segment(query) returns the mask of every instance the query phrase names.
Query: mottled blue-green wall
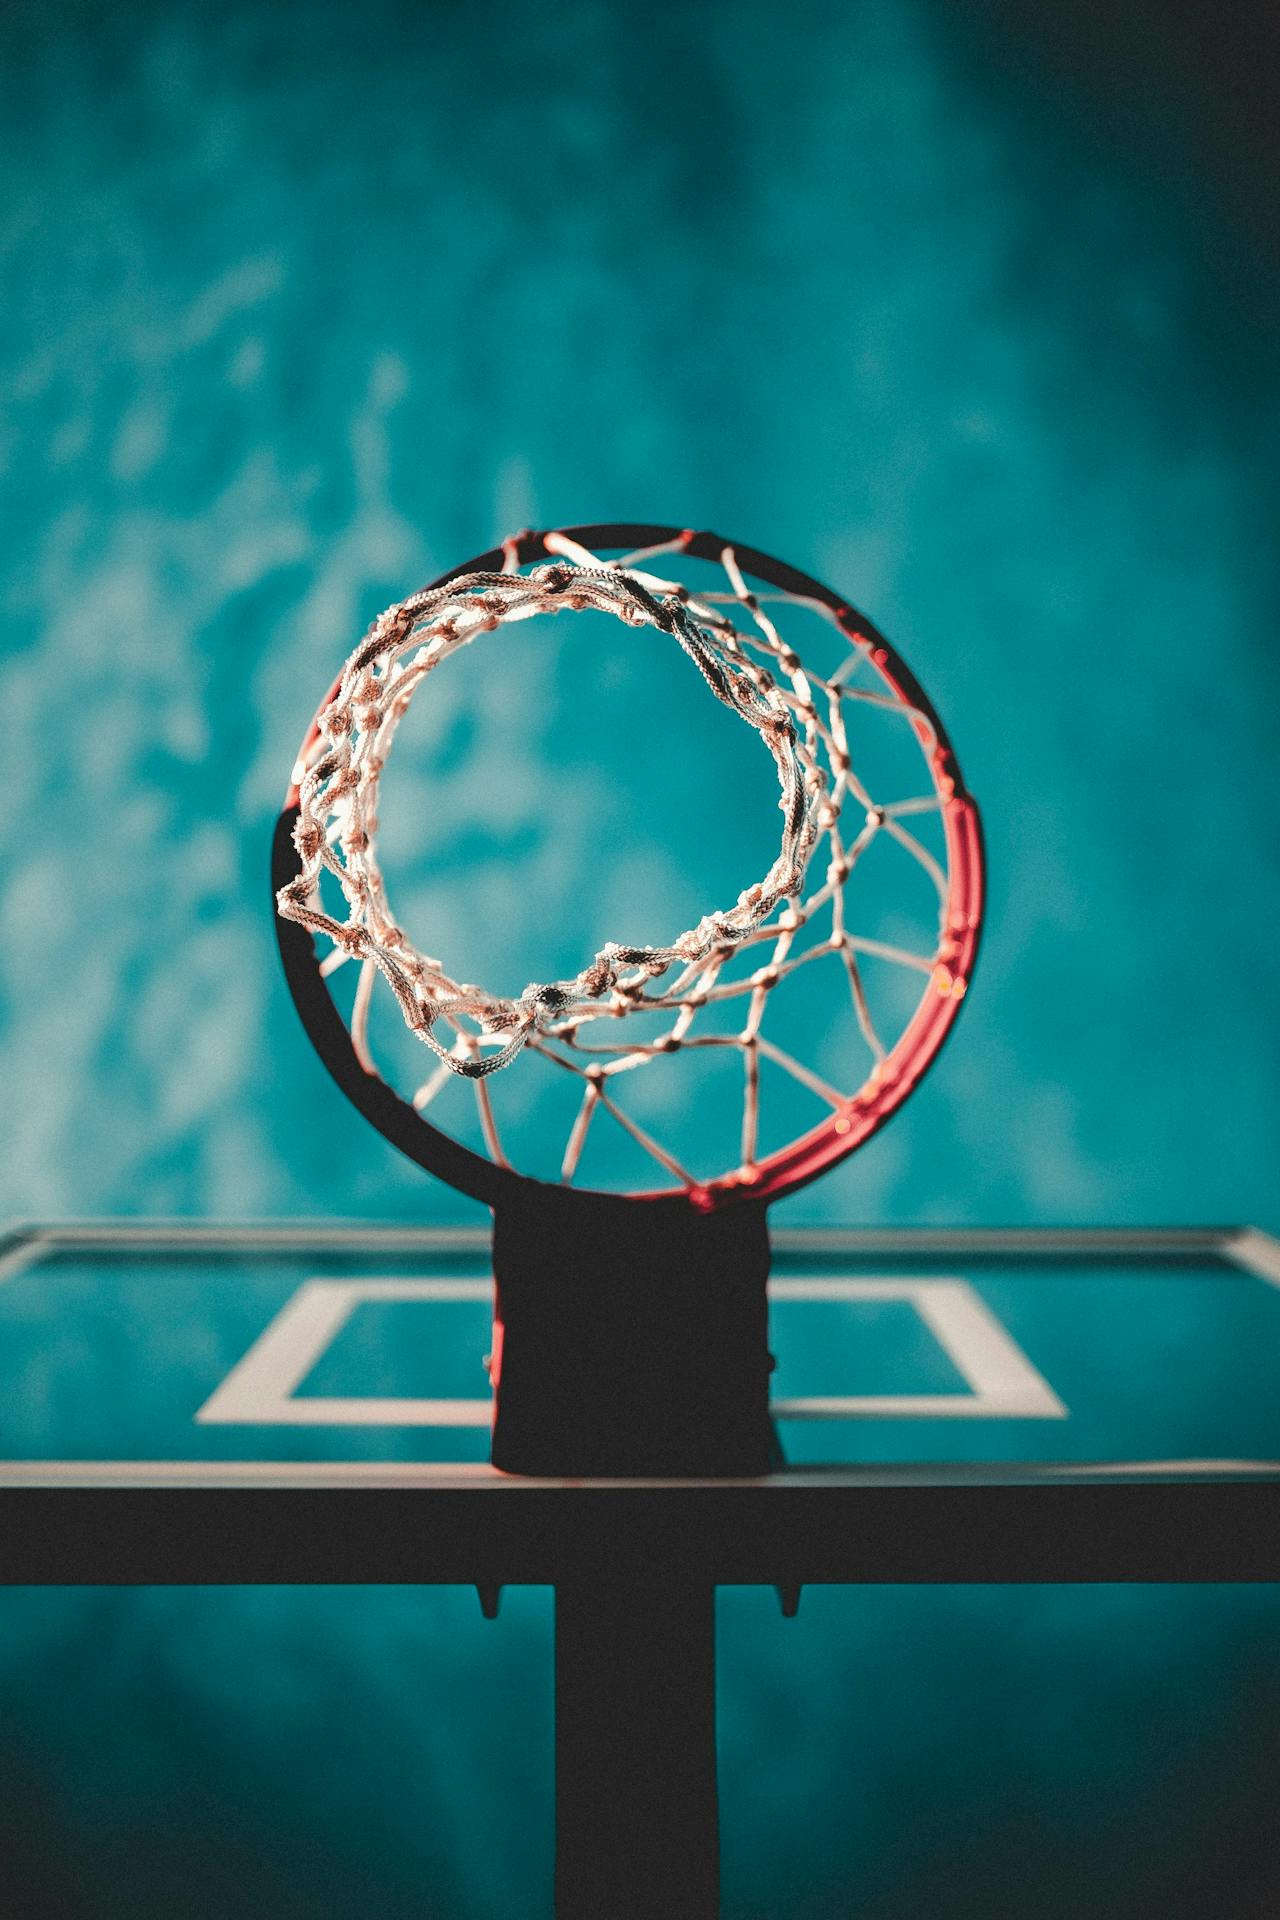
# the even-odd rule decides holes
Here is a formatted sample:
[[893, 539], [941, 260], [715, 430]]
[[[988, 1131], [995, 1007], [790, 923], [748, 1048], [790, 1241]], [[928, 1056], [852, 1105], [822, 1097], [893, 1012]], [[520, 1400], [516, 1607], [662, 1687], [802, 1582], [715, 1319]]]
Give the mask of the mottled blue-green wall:
[[[266, 840], [303, 724], [344, 651], [381, 605], [518, 524], [622, 517], [714, 525], [837, 581], [901, 644], [946, 714], [988, 822], [991, 936], [957, 1039], [920, 1097], [864, 1155], [795, 1204], [792, 1219], [1280, 1219], [1275, 947], [1280, 905], [1275, 778], [1276, 243], [1265, 205], [1264, 25], [1224, 25], [1206, 10], [877, 4], [565, 5], [15, 4], [0, 15], [0, 658], [7, 778], [0, 1059], [8, 1118], [0, 1198], [5, 1212], [331, 1213], [471, 1217], [365, 1131], [313, 1063], [278, 980], [265, 886]], [[515, 1595], [488, 1629], [468, 1593], [9, 1595], [0, 1606], [1, 1865], [13, 1920], [544, 1916], [550, 1841], [547, 1596]], [[1274, 1768], [1275, 1611], [1259, 1593], [829, 1592], [784, 1630], [765, 1592], [722, 1601], [727, 1910], [739, 1920], [1258, 1913], [1269, 1898], [1256, 1848]], [[526, 847], [595, 869], [600, 854], [554, 816], [556, 734], [538, 705], [508, 712], [500, 744]], [[661, 741], [634, 740], [614, 768], [637, 805], [663, 770]]]
[[[908, 1115], [794, 1211], [833, 1219], [1274, 1217], [1280, 1111], [1270, 987], [1280, 888], [1273, 773], [1274, 271], [1222, 131], [1167, 53], [1145, 64], [1124, 34], [1070, 62], [1045, 22], [903, 0], [856, 6], [523, 9], [375, 4], [364, 6], [15, 6], [0, 27], [4, 575], [0, 627], [12, 763], [3, 932], [7, 983], [0, 1037], [13, 1134], [0, 1177], [9, 1211], [460, 1213], [348, 1115], [309, 1056], [278, 982], [263, 881], [264, 843], [306, 716], [355, 637], [382, 604], [519, 523], [626, 517], [713, 525], [837, 580], [903, 645], [946, 715], [988, 822], [992, 932], [958, 1042]], [[530, 855], [594, 884], [603, 847], [556, 817], [556, 733], [541, 713], [513, 711], [498, 738]], [[660, 740], [601, 756], [637, 808], [665, 770]]]

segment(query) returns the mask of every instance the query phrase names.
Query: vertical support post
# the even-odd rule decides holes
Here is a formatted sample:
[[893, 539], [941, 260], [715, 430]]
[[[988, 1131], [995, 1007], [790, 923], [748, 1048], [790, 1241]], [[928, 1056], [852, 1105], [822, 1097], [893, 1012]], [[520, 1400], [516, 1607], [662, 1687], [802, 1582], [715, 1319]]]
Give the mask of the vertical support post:
[[556, 1917], [564, 1920], [717, 1920], [719, 1909], [718, 1806], [716, 1772], [714, 1587], [642, 1572], [633, 1580], [606, 1568], [599, 1577], [560, 1585], [556, 1591]]

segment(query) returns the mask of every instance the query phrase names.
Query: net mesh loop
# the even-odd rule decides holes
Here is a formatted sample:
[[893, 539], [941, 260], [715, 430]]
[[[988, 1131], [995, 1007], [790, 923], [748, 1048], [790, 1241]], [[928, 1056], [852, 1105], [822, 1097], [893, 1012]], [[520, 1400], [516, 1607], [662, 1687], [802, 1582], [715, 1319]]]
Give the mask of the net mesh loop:
[[[582, 1096], [563, 1157], [562, 1178], [573, 1179], [594, 1115], [607, 1111], [664, 1170], [690, 1189], [699, 1183], [618, 1104], [614, 1088], [619, 1076], [680, 1049], [732, 1047], [743, 1055], [742, 1169], [756, 1161], [759, 1126], [759, 1062], [763, 1056], [837, 1113], [856, 1100], [773, 1043], [762, 1031], [769, 996], [781, 981], [827, 957], [841, 964], [874, 1081], [890, 1050], [874, 1021], [860, 975], [868, 955], [924, 977], [923, 993], [961, 996], [967, 982], [949, 964], [957, 945], [947, 924], [948, 873], [910, 827], [914, 817], [944, 809], [949, 796], [932, 719], [878, 672], [873, 639], [847, 630], [832, 605], [800, 594], [750, 590], [731, 546], [719, 553], [723, 586], [697, 591], [653, 571], [651, 562], [684, 551], [682, 538], [606, 561], [564, 534], [545, 536], [553, 560], [520, 572], [515, 541], [505, 543], [503, 571], [469, 573], [414, 595], [382, 612], [348, 660], [296, 769], [298, 873], [276, 896], [280, 914], [333, 943], [322, 973], [356, 960], [362, 969], [350, 1023], [354, 1049], [369, 1071], [368, 1012], [374, 977], [384, 976], [410, 1029], [437, 1057], [437, 1066], [413, 1097], [422, 1111], [453, 1075], [473, 1082], [487, 1151], [506, 1166], [486, 1082], [528, 1047], [582, 1080]], [[472, 640], [515, 622], [587, 608], [672, 636], [714, 696], [756, 732], [775, 765], [783, 821], [778, 852], [767, 872], [735, 900], [661, 945], [606, 944], [571, 978], [532, 983], [512, 998], [452, 978], [441, 961], [420, 950], [395, 918], [377, 858], [379, 783], [399, 724], [427, 675]], [[933, 952], [917, 953], [852, 931], [846, 924], [845, 885], [872, 842], [887, 837], [926, 873], [938, 899], [938, 937]], [[853, 766], [844, 715], [851, 700], [895, 714], [912, 728], [934, 790], [887, 802], [875, 799]], [[824, 676], [807, 667], [775, 623], [788, 604], [815, 612], [840, 631], [849, 648], [839, 667]], [[598, 1019], [657, 1011], [672, 1015], [666, 1031], [638, 1043], [593, 1038]], [[746, 1000], [742, 1025], [734, 1034], [695, 1031], [700, 1014], [737, 999]], [[744, 949], [768, 944], [765, 962], [746, 977], [724, 977], [728, 960]], [[346, 919], [325, 911], [319, 884], [327, 871], [342, 890]], [[797, 946], [803, 928], [829, 906], [831, 931], [814, 945]]]

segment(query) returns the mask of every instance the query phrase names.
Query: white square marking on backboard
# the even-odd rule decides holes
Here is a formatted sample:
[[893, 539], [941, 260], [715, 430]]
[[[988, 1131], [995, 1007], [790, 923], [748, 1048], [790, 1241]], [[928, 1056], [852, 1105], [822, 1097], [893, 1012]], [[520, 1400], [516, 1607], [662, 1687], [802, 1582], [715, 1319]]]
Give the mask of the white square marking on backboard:
[[295, 1396], [299, 1387], [334, 1341], [358, 1305], [372, 1301], [415, 1302], [492, 1301], [492, 1282], [484, 1278], [426, 1279], [343, 1278], [309, 1280], [303, 1283], [197, 1413], [196, 1421], [207, 1424], [489, 1427], [492, 1416], [492, 1396], [472, 1399]]
[[[299, 1396], [297, 1391], [360, 1305], [372, 1301], [414, 1302], [491, 1301], [493, 1284], [486, 1278], [399, 1279], [369, 1277], [309, 1280], [303, 1283], [196, 1414], [198, 1423], [244, 1425], [489, 1427], [492, 1415], [491, 1395], [469, 1399]], [[913, 1307], [968, 1386], [963, 1393], [786, 1397], [774, 1401], [772, 1411], [780, 1419], [919, 1418], [948, 1417], [1063, 1418], [1067, 1409], [970, 1285], [960, 1279], [794, 1276], [770, 1283], [770, 1297], [776, 1300], [905, 1301]]]
[[772, 1300], [904, 1301], [912, 1306], [967, 1384], [966, 1393], [784, 1397], [772, 1403], [773, 1416], [782, 1419], [821, 1419], [949, 1417], [1066, 1418], [1067, 1408], [968, 1282], [951, 1278], [790, 1276], [769, 1285]]

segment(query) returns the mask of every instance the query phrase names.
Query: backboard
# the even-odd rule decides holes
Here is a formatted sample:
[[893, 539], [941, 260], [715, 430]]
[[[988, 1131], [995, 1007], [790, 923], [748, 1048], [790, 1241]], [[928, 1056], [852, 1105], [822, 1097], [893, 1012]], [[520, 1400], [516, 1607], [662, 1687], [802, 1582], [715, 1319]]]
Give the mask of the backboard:
[[712, 1581], [1262, 1577], [1272, 1562], [1280, 1471], [1280, 1243], [1254, 1230], [778, 1232], [770, 1297], [775, 1414], [787, 1467], [762, 1482], [566, 1482], [512, 1480], [488, 1467], [489, 1237], [482, 1231], [359, 1225], [171, 1225], [138, 1221], [12, 1229], [0, 1250], [0, 1571], [5, 1579], [401, 1579], [556, 1583], [605, 1553], [666, 1552]]

